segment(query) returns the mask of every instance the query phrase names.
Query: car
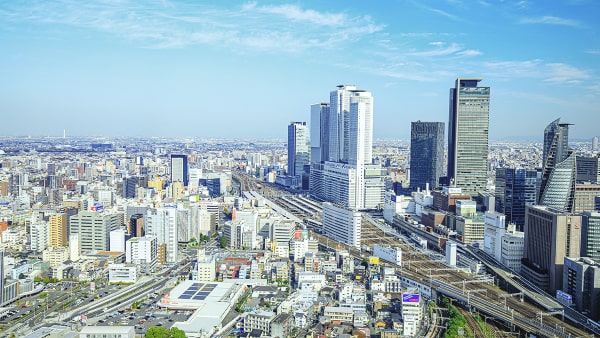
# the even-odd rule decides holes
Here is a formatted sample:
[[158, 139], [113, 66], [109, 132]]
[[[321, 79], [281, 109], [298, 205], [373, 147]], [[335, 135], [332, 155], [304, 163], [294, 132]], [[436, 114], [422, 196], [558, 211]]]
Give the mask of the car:
[[26, 305], [22, 305], [21, 307], [22, 309], [26, 309], [28, 307]]

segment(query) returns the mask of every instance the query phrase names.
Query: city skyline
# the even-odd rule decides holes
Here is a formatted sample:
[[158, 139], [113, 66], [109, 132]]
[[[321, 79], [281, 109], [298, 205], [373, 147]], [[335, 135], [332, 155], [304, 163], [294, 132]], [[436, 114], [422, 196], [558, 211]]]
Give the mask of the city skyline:
[[[288, 122], [310, 120], [310, 106], [323, 100], [321, 93], [338, 84], [352, 84], [369, 90], [377, 99], [373, 108], [378, 117], [373, 126], [375, 139], [410, 139], [410, 121], [447, 121], [448, 87], [458, 77], [481, 77], [494, 93], [490, 105], [490, 140], [517, 139], [537, 140], [547, 121], [560, 118], [572, 124], [571, 139], [590, 139], [598, 134], [592, 121], [600, 116], [599, 37], [595, 15], [600, 9], [600, 4], [590, 1], [539, 2], [509, 0], [496, 5], [483, 0], [473, 3], [455, 0], [443, 2], [401, 1], [373, 7], [366, 3], [316, 2], [285, 4], [266, 2], [237, 2], [224, 5], [186, 3], [177, 1], [142, 4], [97, 1], [84, 4], [19, 2], [0, 5], [0, 43], [3, 47], [0, 71], [0, 110], [3, 114], [0, 135], [62, 136], [65, 129], [68, 136], [247, 137], [285, 138]], [[214, 116], [223, 117], [223, 123], [216, 122]]]

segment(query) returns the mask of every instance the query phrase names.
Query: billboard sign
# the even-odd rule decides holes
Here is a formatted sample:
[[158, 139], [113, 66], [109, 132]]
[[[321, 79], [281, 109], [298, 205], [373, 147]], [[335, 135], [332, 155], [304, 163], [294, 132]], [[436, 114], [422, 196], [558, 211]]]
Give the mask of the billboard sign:
[[556, 290], [556, 297], [560, 302], [570, 304], [572, 303], [572, 296], [569, 294], [560, 290]]
[[420, 295], [418, 294], [403, 294], [402, 301], [404, 303], [419, 303], [420, 299]]

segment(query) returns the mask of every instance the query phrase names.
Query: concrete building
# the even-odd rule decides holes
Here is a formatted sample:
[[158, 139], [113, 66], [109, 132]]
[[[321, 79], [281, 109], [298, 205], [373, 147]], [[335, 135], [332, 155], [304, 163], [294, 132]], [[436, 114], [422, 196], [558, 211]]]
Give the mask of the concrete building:
[[575, 306], [576, 310], [585, 314], [597, 322], [600, 318], [600, 303], [597, 301], [600, 297], [600, 265], [596, 262], [588, 258], [570, 257], [564, 257], [564, 264], [562, 290], [567, 295], [559, 294], [567, 298], [566, 301], [569, 302], [569, 296], [571, 301]]
[[564, 257], [578, 257], [580, 253], [582, 216], [562, 212], [558, 210], [543, 206], [533, 206], [527, 208], [526, 221], [524, 235], [525, 242], [521, 270], [522, 276], [552, 294], [562, 287]]
[[134, 326], [83, 326], [79, 334], [79, 338], [136, 338]]
[[408, 293], [403, 293], [402, 296], [401, 311], [403, 322], [403, 336], [415, 336], [419, 331], [423, 317], [423, 304], [421, 300], [421, 295], [415, 292], [418, 290], [410, 290], [414, 292]]
[[329, 102], [325, 102], [311, 105], [310, 136], [310, 163], [320, 163], [329, 160], [329, 106]]
[[67, 245], [67, 213], [58, 213], [60, 214], [51, 215], [49, 218], [49, 242], [50, 246], [57, 248], [58, 247], [63, 247]]
[[476, 196], [478, 192], [485, 191], [487, 182], [488, 135], [489, 127], [489, 115], [490, 87], [478, 87], [478, 82], [483, 80], [479, 78], [458, 78], [455, 83], [455, 87], [450, 89], [450, 107], [448, 131], [448, 182], [452, 182], [456, 187], [460, 187], [467, 194]]
[[502, 239], [506, 231], [505, 220], [505, 215], [500, 213], [492, 212], [485, 212], [484, 229], [484, 244], [483, 248], [486, 253], [493, 257], [500, 262], [501, 258], [502, 250]]
[[196, 280], [199, 281], [211, 282], [215, 280], [216, 276], [216, 261], [214, 257], [210, 255], [206, 255], [204, 249], [198, 249], [197, 266], [197, 275]]
[[354, 323], [354, 309], [347, 307], [341, 307], [325, 306], [323, 315], [326, 321], [339, 321], [343, 323]]
[[149, 209], [147, 213], [145, 222], [146, 234], [157, 238], [159, 247], [162, 245], [164, 249], [164, 253], [165, 261], [169, 263], [173, 263], [178, 261], [178, 232], [179, 228], [178, 223], [178, 209], [174, 207], [160, 207], [162, 208]]
[[580, 213], [586, 211], [593, 211], [597, 210], [596, 205], [596, 200], [600, 195], [600, 185], [596, 184], [576, 184], [575, 186], [573, 212], [576, 213]]
[[582, 230], [581, 256], [584, 257], [590, 258], [596, 262], [600, 262], [600, 212], [593, 212], [587, 211], [582, 213]]
[[80, 238], [78, 234], [72, 234], [70, 235], [69, 236], [69, 246], [70, 260], [74, 262], [78, 261], [80, 257], [81, 253], [81, 249]]
[[77, 214], [70, 217], [70, 222], [71, 234], [75, 234], [79, 235], [80, 247], [82, 251], [105, 251], [109, 250], [109, 235], [111, 231], [116, 230], [122, 225], [122, 214], [116, 213], [108, 214], [92, 211], [82, 211]]
[[45, 250], [48, 246], [49, 242], [49, 232], [48, 223], [41, 220], [30, 225], [30, 242], [32, 251], [40, 252]]
[[139, 276], [139, 266], [132, 264], [109, 264], [108, 269], [108, 283], [135, 283]]
[[334, 239], [355, 247], [360, 249], [361, 237], [361, 223], [362, 217], [360, 212], [354, 211], [341, 207], [336, 206], [330, 203], [323, 203], [323, 232], [328, 236]]
[[179, 155], [173, 154], [170, 156], [171, 164], [171, 182], [179, 181], [184, 183], [184, 186], [188, 186], [189, 179], [188, 170], [189, 170], [188, 165], [188, 159], [187, 155]]
[[511, 269], [518, 273], [522, 272], [521, 271], [521, 259], [523, 258], [524, 246], [524, 232], [516, 230], [516, 224], [509, 224], [507, 228], [506, 232], [502, 237], [502, 249], [500, 262]]
[[253, 330], [261, 330], [263, 335], [267, 336], [271, 336], [271, 323], [276, 315], [274, 312], [266, 311], [254, 311], [247, 314], [244, 318], [244, 332], [250, 332]]
[[125, 241], [126, 243], [126, 230], [123, 228], [118, 228], [118, 229], [110, 231], [109, 236], [109, 251], [118, 252], [125, 252], [126, 250]]
[[126, 241], [125, 245], [126, 249], [125, 248], [126, 257], [125, 259], [126, 263], [132, 263], [138, 265], [144, 265], [151, 268], [157, 263], [158, 257], [158, 241], [156, 237], [150, 236], [144, 237], [135, 237]]

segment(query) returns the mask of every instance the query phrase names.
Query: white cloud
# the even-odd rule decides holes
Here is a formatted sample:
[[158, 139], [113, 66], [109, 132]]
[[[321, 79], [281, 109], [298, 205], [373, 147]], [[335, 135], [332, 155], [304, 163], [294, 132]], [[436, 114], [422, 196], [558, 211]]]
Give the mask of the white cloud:
[[530, 17], [522, 18], [518, 23], [525, 24], [542, 24], [559, 25], [566, 26], [575, 27], [579, 28], [584, 26], [578, 21], [576, 20], [562, 18], [554, 16], [543, 16], [541, 17]]
[[556, 83], [577, 84], [591, 77], [587, 72], [570, 65], [562, 63], [550, 63], [546, 65], [549, 72], [548, 73], [550, 77], [546, 78], [544, 81], [552, 83]]

